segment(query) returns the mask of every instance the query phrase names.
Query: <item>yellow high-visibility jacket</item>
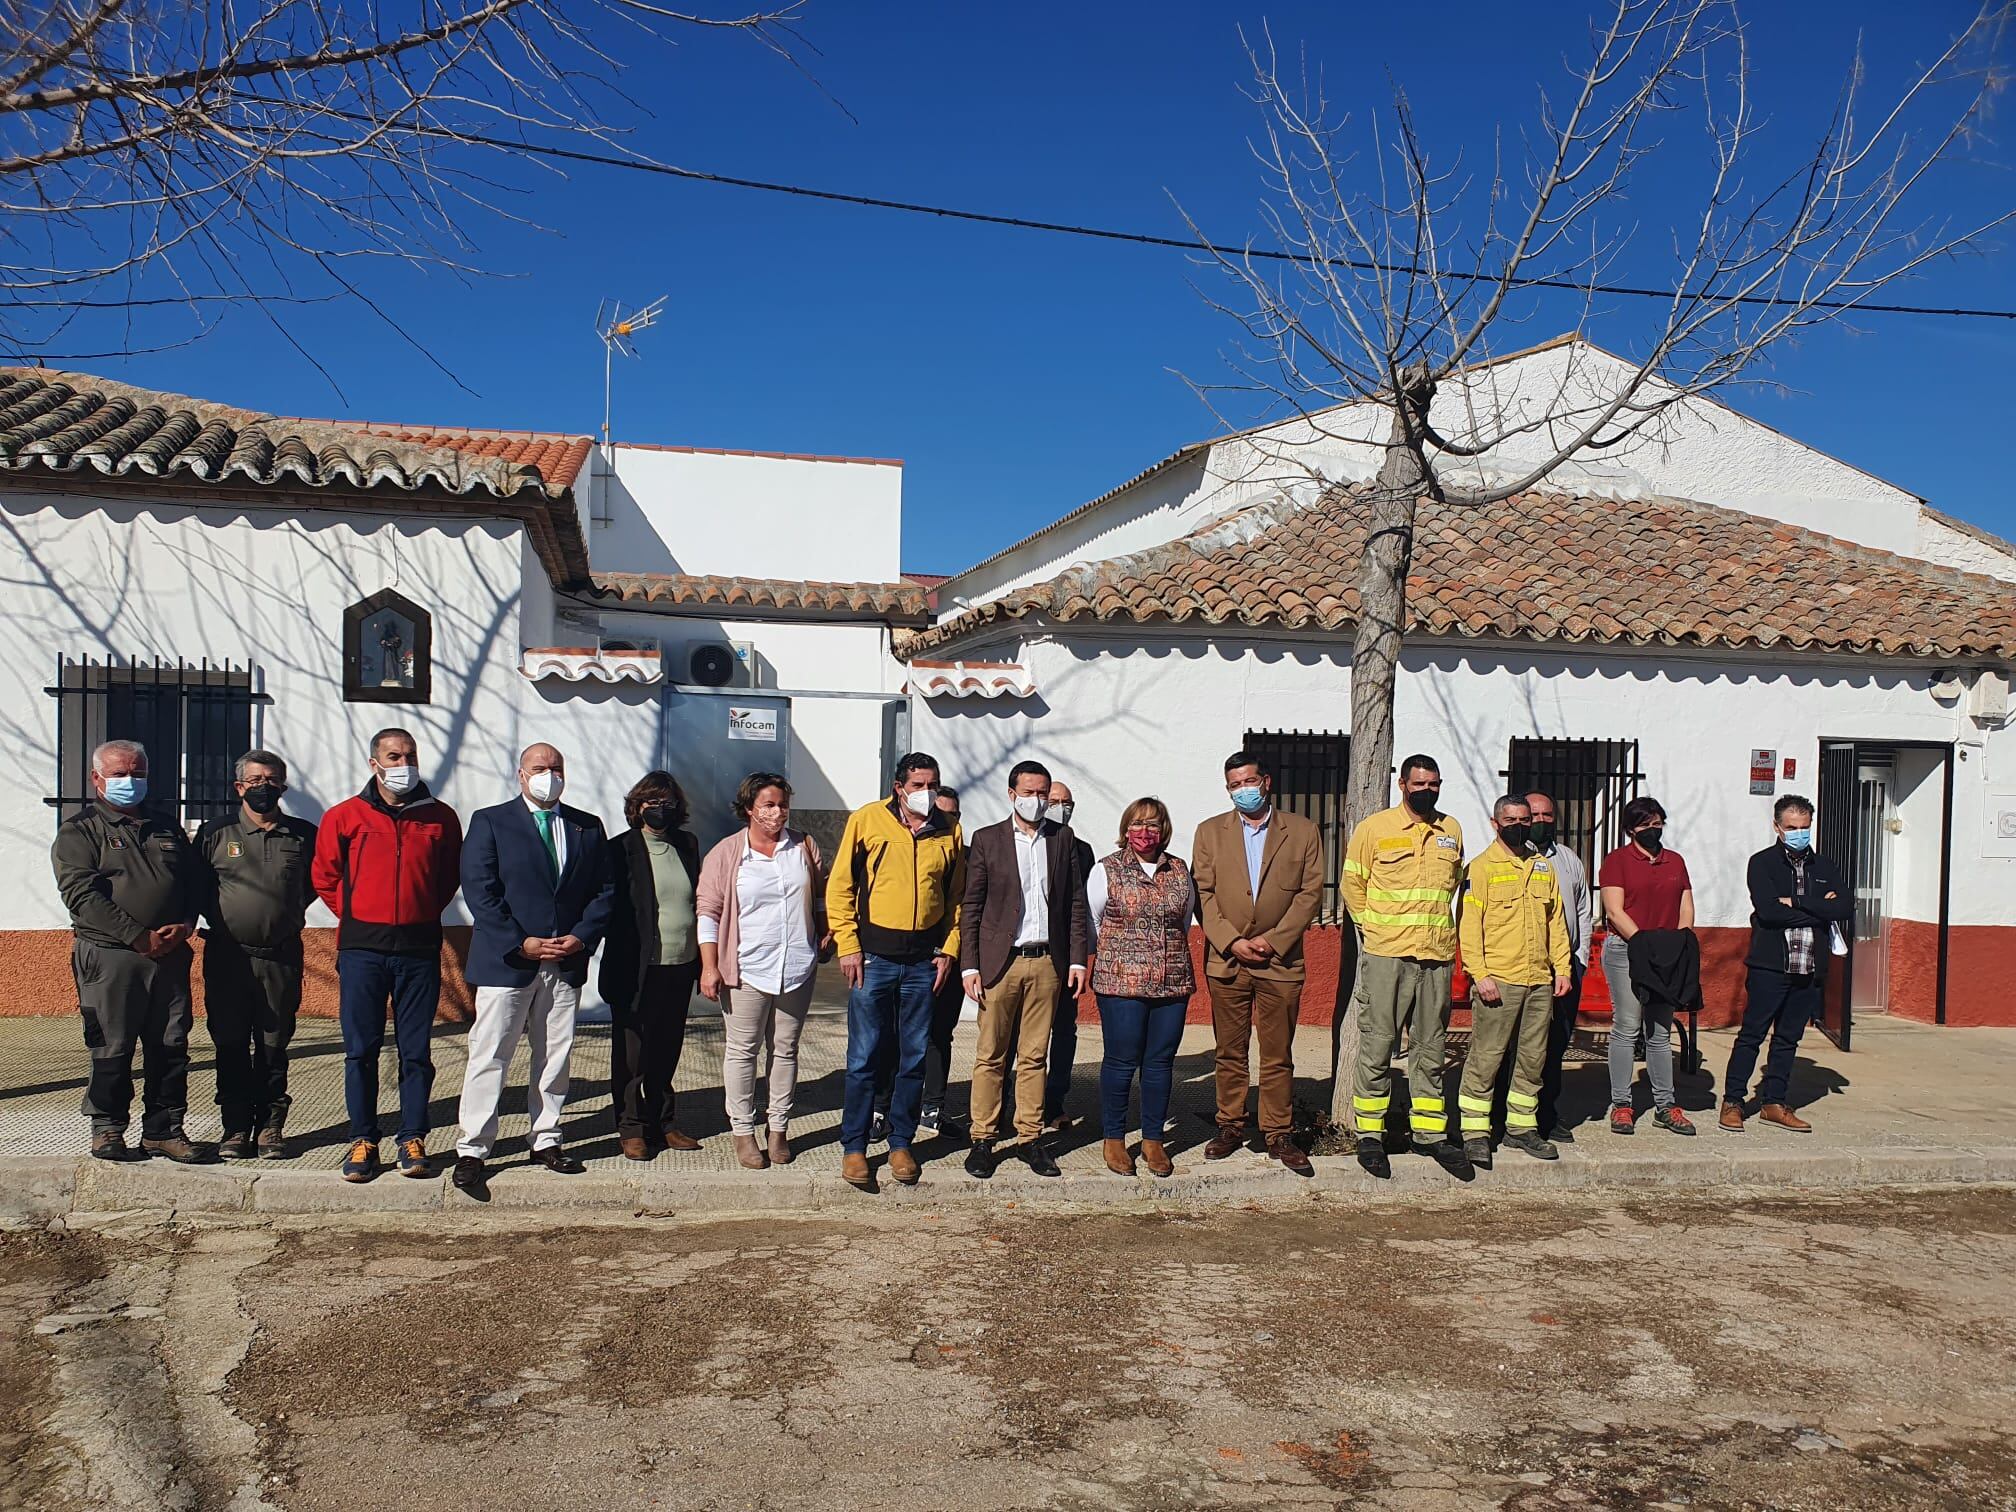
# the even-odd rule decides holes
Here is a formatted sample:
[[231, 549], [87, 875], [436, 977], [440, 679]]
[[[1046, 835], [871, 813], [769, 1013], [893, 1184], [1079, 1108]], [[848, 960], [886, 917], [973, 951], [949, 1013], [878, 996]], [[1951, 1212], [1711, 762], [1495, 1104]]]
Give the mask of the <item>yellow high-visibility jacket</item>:
[[1473, 981], [1485, 977], [1513, 985], [1536, 986], [1570, 975], [1570, 949], [1558, 880], [1549, 859], [1536, 855], [1516, 855], [1498, 839], [1469, 866], [1460, 927], [1460, 944], [1465, 971]]
[[1402, 805], [1369, 816], [1354, 829], [1347, 851], [1342, 882], [1345, 905], [1360, 929], [1364, 950], [1371, 955], [1439, 961], [1453, 960], [1457, 946], [1455, 910], [1463, 878], [1463, 838], [1459, 822], [1445, 814], [1423, 821]]
[[848, 819], [829, 869], [826, 907], [839, 956], [863, 952], [911, 962], [939, 953], [958, 959], [960, 905], [964, 892], [965, 850], [961, 828], [935, 809], [924, 827], [912, 833], [898, 816], [891, 800], [883, 799], [855, 811]]

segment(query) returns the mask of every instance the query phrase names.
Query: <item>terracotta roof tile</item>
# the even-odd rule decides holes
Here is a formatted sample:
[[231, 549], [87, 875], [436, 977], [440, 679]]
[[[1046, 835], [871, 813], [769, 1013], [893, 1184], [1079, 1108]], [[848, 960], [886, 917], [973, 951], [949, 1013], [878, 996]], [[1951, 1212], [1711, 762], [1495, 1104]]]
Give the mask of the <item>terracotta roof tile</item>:
[[927, 591], [916, 582], [832, 582], [758, 579], [721, 575], [664, 574], [598, 574], [594, 579], [595, 596], [654, 606], [733, 609], [752, 612], [859, 617], [921, 626], [928, 618]]
[[[1409, 629], [1422, 633], [1540, 638], [1642, 645], [1793, 646], [1803, 650], [2016, 661], [2016, 585], [1857, 545], [1779, 522], [1683, 500], [1623, 501], [1538, 492], [1476, 509], [1422, 503], [1409, 585]], [[1353, 624], [1359, 602], [1352, 583], [1365, 530], [1367, 489], [1336, 488], [1310, 503], [1274, 498], [1163, 546], [1068, 571], [901, 639], [899, 654], [916, 656], [953, 643], [985, 625], [1032, 615], [1063, 622], [1086, 617], [1296, 626], [1336, 631]]]

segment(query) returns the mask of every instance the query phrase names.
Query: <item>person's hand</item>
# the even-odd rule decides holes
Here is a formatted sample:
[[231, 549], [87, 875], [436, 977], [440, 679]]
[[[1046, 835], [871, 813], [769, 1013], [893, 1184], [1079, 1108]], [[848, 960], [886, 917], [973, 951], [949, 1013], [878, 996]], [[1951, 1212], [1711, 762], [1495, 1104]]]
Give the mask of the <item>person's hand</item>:
[[1554, 979], [1553, 994], [1557, 998], [1567, 996], [1572, 988], [1572, 980], [1570, 976], [1557, 974]]
[[148, 930], [141, 933], [131, 944], [131, 948], [135, 953], [152, 960], [158, 954], [157, 931]]
[[1262, 963], [1272, 959], [1275, 953], [1271, 941], [1264, 936], [1257, 935], [1250, 938], [1247, 943], [1256, 952], [1257, 962]]
[[863, 982], [863, 955], [858, 951], [840, 957], [839, 962], [843, 978], [851, 988], [860, 988]]
[[186, 926], [179, 924], [171, 924], [158, 927], [151, 932], [154, 946], [153, 956], [158, 959], [171, 953], [186, 939]]
[[527, 958], [533, 960], [542, 960], [546, 958], [547, 939], [540, 937], [527, 936], [520, 945], [520, 953]]
[[933, 990], [934, 994], [942, 988], [946, 978], [953, 965], [952, 959], [948, 956], [940, 954], [934, 957], [934, 967]]
[[561, 959], [581, 953], [587, 948], [578, 937], [568, 934], [549, 941], [549, 959]]
[[973, 973], [963, 974], [962, 982], [964, 993], [977, 1007], [984, 1006], [984, 991], [980, 974], [974, 971]]
[[722, 979], [717, 969], [703, 966], [698, 983], [698, 989], [702, 996], [709, 1000], [718, 1002], [722, 984]]
[[1229, 953], [1237, 960], [1245, 964], [1252, 965], [1263, 964], [1266, 958], [1265, 954], [1255, 951], [1254, 942], [1248, 939], [1239, 939], [1232, 942]]
[[823, 963], [831, 959], [835, 938], [830, 930], [819, 939], [816, 949], [816, 958], [819, 962]]
[[1793, 900], [1789, 897], [1782, 897], [1777, 900], [1783, 907], [1789, 908], [1793, 906]]
[[1083, 966], [1071, 966], [1068, 971], [1067, 977], [1069, 993], [1075, 998], [1083, 992], [1088, 974], [1087, 968]]
[[1496, 1005], [1502, 1003], [1502, 993], [1498, 983], [1492, 977], [1478, 978], [1475, 985], [1480, 999], [1487, 1004]]

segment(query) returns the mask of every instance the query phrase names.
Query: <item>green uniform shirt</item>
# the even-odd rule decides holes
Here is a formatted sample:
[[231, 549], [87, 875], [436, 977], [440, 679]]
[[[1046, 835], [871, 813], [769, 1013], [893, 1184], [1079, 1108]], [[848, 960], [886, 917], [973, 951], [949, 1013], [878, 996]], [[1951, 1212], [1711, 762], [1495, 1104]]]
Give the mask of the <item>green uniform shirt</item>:
[[306, 908], [314, 895], [310, 876], [317, 826], [296, 816], [276, 813], [270, 829], [249, 822], [241, 810], [207, 821], [194, 842], [208, 868], [209, 885], [203, 910], [210, 938], [221, 939], [260, 955], [299, 954]]
[[149, 813], [130, 816], [98, 800], [61, 825], [51, 851], [58, 894], [71, 915], [77, 938], [100, 945], [129, 949], [144, 933], [168, 924], [196, 922], [204, 892], [200, 857], [179, 825]]

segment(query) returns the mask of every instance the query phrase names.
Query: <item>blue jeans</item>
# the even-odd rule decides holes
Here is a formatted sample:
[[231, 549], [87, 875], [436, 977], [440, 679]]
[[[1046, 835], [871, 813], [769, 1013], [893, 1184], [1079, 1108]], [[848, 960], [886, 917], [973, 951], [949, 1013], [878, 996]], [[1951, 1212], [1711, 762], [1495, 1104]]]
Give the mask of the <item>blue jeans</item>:
[[1101, 995], [1096, 998], [1105, 1049], [1100, 1074], [1101, 1113], [1104, 1139], [1125, 1139], [1130, 1090], [1137, 1071], [1140, 1079], [1142, 1115], [1141, 1130], [1144, 1141], [1163, 1140], [1173, 1079], [1173, 1063], [1184, 1027], [1188, 998], [1153, 1000]]
[[847, 1064], [841, 1133], [842, 1153], [866, 1153], [875, 1101], [876, 1071], [890, 1041], [895, 1043], [895, 1073], [890, 1096], [888, 1146], [892, 1150], [909, 1148], [918, 1126], [932, 1012], [933, 959], [905, 964], [864, 953], [862, 984], [849, 993]]
[[416, 957], [353, 948], [338, 950], [339, 1014], [345, 1049], [345, 1095], [352, 1139], [379, 1140], [382, 1136], [378, 1114], [379, 1066], [389, 999], [400, 1064], [399, 1091], [400, 1116], [399, 1141], [425, 1137], [429, 1127], [429, 1102], [434, 1075], [430, 1036], [440, 994], [439, 957]]
[[1779, 971], [1751, 967], [1748, 972], [1746, 1008], [1725, 1074], [1722, 1095], [1725, 1102], [1744, 1102], [1757, 1056], [1768, 1034], [1771, 1044], [1760, 1088], [1760, 1101], [1765, 1105], [1786, 1103], [1797, 1049], [1808, 1021], [1820, 1011], [1821, 981], [1817, 975], [1795, 976]]

